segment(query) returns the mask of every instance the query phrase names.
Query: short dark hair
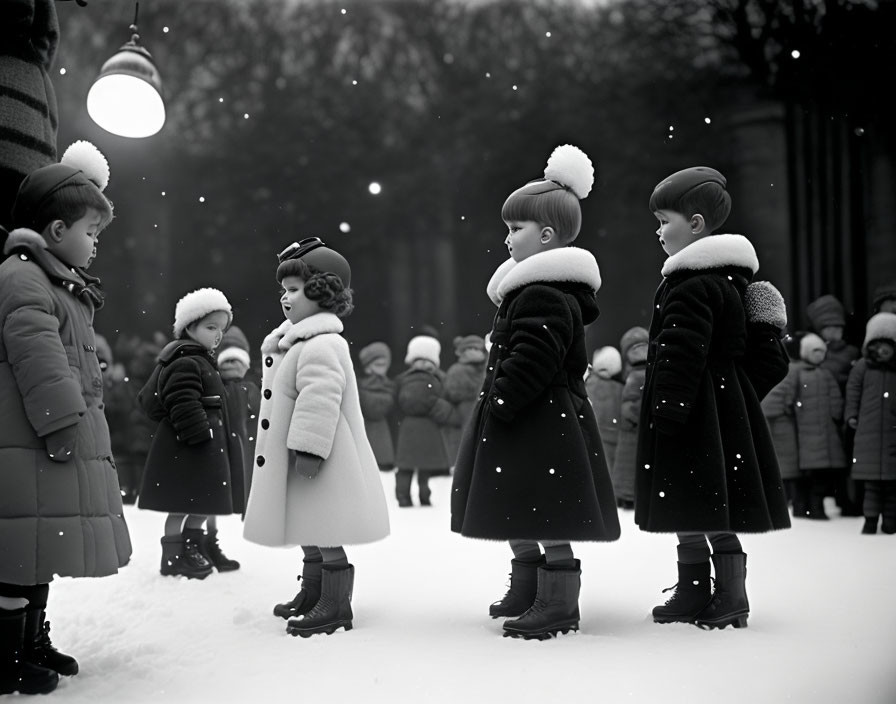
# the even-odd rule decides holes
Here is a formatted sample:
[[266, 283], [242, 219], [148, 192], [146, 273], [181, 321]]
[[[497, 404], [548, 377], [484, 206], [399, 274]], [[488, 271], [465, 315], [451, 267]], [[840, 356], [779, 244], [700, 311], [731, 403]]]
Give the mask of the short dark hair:
[[679, 195], [675, 194], [674, 189], [656, 189], [651, 196], [649, 204], [651, 212], [656, 212], [662, 210], [670, 210], [678, 213], [689, 219], [696, 214], [701, 214], [706, 224], [707, 232], [712, 232], [723, 225], [729, 215], [731, 207], [731, 197], [722, 185], [714, 182], [705, 182], [686, 191]]
[[99, 227], [100, 231], [109, 225], [113, 218], [113, 204], [93, 183], [73, 180], [60, 187], [50, 195], [35, 216], [33, 223], [35, 231], [40, 232], [50, 223], [56, 220], [62, 220], [68, 228], [75, 222], [85, 216], [89, 208], [97, 211], [101, 217]]
[[323, 272], [305, 262], [300, 258], [284, 260], [277, 268], [276, 277], [279, 285], [287, 276], [296, 276], [304, 281], [304, 295], [310, 300], [317, 302], [322, 309], [333, 313], [341, 318], [347, 317], [353, 310], [353, 300], [352, 289], [344, 287], [342, 280], [337, 274], [330, 272]]
[[529, 183], [513, 192], [506, 200], [502, 207], [501, 217], [505, 222], [518, 221], [532, 221], [546, 227], [553, 227], [562, 245], [568, 245], [578, 237], [581, 226], [581, 210], [578, 197], [570, 190], [551, 180], [537, 180]]

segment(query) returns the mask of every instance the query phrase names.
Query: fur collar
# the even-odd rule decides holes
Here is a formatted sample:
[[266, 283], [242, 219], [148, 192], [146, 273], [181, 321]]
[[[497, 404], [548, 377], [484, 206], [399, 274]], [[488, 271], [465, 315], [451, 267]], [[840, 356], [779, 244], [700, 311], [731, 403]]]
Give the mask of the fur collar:
[[754, 274], [758, 271], [759, 263], [753, 246], [744, 236], [732, 234], [708, 235], [697, 240], [680, 251], [666, 259], [661, 272], [664, 277], [680, 271], [713, 269], [731, 266], [747, 268]]
[[31, 256], [51, 277], [83, 287], [87, 282], [51, 252], [44, 237], [36, 231], [26, 228], [17, 228], [10, 232], [3, 250], [4, 255], [8, 255], [17, 250], [27, 251]]
[[263, 341], [261, 350], [263, 354], [281, 353], [287, 351], [298, 341], [305, 340], [320, 334], [331, 333], [340, 333], [344, 330], [342, 322], [334, 313], [320, 312], [293, 324], [287, 320], [267, 336]]
[[569, 246], [546, 251], [533, 255], [518, 263], [511, 258], [502, 263], [493, 274], [487, 286], [487, 292], [494, 305], [499, 306], [508, 293], [529, 284], [550, 282], [569, 283], [584, 283], [597, 292], [601, 285], [600, 271], [594, 255], [585, 249]]

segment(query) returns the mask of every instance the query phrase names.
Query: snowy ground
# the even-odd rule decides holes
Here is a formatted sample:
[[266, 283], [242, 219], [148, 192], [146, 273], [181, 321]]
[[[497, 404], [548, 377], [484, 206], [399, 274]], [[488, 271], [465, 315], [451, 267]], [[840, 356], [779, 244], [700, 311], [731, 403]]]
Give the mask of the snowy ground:
[[270, 609], [296, 592], [301, 550], [273, 550], [244, 542], [238, 517], [220, 520], [223, 549], [244, 565], [237, 573], [215, 574], [203, 581], [161, 577], [158, 572], [163, 514], [125, 508], [134, 546], [133, 562], [117, 576], [100, 580], [59, 580], [51, 587], [49, 613], [55, 645], [79, 658], [82, 674], [63, 681], [51, 699], [62, 702], [411, 702], [625, 702], [824, 703], [891, 704], [896, 701], [896, 536], [860, 536], [861, 519], [836, 518], [825, 524], [800, 520], [790, 531], [744, 538], [748, 561], [748, 591], [753, 611], [747, 629], [705, 632], [688, 625], [656, 625], [649, 618], [650, 607], [666, 598], [659, 591], [675, 582], [675, 538], [639, 532], [629, 511], [622, 514], [623, 536], [617, 543], [575, 545], [583, 564], [580, 632], [543, 642], [501, 638], [501, 622], [488, 619], [487, 606], [504, 593], [510, 553], [505, 544], [466, 540], [448, 531], [449, 478], [434, 479], [434, 508], [397, 509], [392, 498], [393, 476], [384, 474], [392, 515], [392, 534], [386, 541], [347, 550], [356, 567], [354, 631], [306, 639], [290, 637]]

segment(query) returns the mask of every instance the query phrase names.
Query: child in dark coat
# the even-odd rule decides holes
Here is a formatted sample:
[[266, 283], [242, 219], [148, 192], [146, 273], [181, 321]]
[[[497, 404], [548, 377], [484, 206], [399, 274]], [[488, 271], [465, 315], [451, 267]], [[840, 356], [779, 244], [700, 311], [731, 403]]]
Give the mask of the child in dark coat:
[[[12, 209], [13, 229], [2, 252], [7, 257], [0, 266], [0, 534], [0, 693], [44, 694], [56, 688], [60, 675], [74, 675], [80, 670], [77, 661], [53, 648], [45, 615], [51, 580], [57, 577], [101, 577], [114, 574], [130, 559], [131, 549], [103, 406], [103, 382], [93, 327], [94, 311], [104, 303], [98, 280], [84, 271], [97, 254], [99, 235], [112, 220], [112, 206], [103, 192], [110, 176], [107, 161], [92, 144], [79, 141], [67, 149], [61, 161], [31, 172], [20, 185]], [[6, 25], [0, 32], [5, 41]]]
[[876, 533], [879, 519], [883, 513], [882, 531], [887, 534], [896, 534], [896, 313], [880, 312], [871, 317], [867, 324], [865, 339], [862, 350], [863, 356], [852, 369], [847, 384], [845, 416], [850, 427], [856, 430], [851, 476], [864, 481], [865, 491], [863, 505], [865, 524], [861, 532], [868, 534]]
[[505, 243], [511, 257], [497, 268], [488, 285], [487, 293], [498, 308], [490, 335], [491, 347], [484, 390], [463, 436], [455, 470], [452, 494], [452, 530], [468, 537], [509, 541], [513, 554], [510, 588], [503, 598], [490, 606], [491, 617], [511, 617], [502, 624], [506, 636], [541, 639], [579, 629], [580, 562], [573, 555], [570, 540], [613, 541], [620, 536], [618, 513], [596, 419], [588, 401], [584, 378], [588, 362], [584, 326], [597, 318], [596, 293], [601, 283], [599, 268], [591, 252], [571, 246], [581, 227], [580, 199], [587, 196], [593, 184], [593, 167], [587, 156], [575, 146], [563, 145], [553, 151], [542, 177], [512, 192], [502, 207], [502, 217], [509, 230]]
[[622, 337], [620, 342], [626, 373], [620, 408], [619, 437], [611, 475], [618, 505], [625, 509], [634, 509], [638, 430], [646, 370], [649, 333], [644, 327], [637, 326], [628, 330]]
[[618, 349], [611, 346], [606, 346], [594, 351], [590, 372], [585, 381], [588, 397], [594, 411], [609, 469], [612, 475], [619, 431], [623, 384], [619, 377], [622, 371], [622, 358]]
[[375, 341], [361, 349], [359, 353], [359, 361], [363, 374], [358, 380], [361, 409], [364, 420], [366, 433], [380, 470], [391, 471], [395, 468], [395, 454], [390, 415], [395, 405], [395, 382], [387, 376], [391, 361], [391, 351], [385, 342]]
[[[232, 320], [231, 307], [223, 293], [214, 288], [204, 288], [189, 293], [179, 300], [175, 308], [174, 339], [160, 353], [157, 366], [138, 398], [146, 414], [158, 424], [147, 459], [138, 507], [168, 513], [164, 531], [160, 571], [162, 575], [204, 579], [216, 566], [205, 556], [221, 552], [216, 540], [216, 525], [211, 521], [209, 537], [201, 528], [210, 517], [244, 511], [242, 448], [230, 420], [225, 399], [226, 391], [213, 356]], [[219, 569], [226, 570], [228, 559], [221, 553]]]
[[796, 408], [797, 378], [801, 364], [798, 358], [791, 361], [785, 379], [775, 386], [761, 402], [762, 409], [768, 422], [775, 448], [782, 480], [791, 505], [794, 517], [808, 517], [808, 488], [800, 472], [799, 465], [798, 440], [795, 414]]
[[487, 355], [483, 338], [477, 335], [457, 336], [453, 341], [457, 361], [448, 368], [444, 382], [443, 397], [457, 409], [457, 425], [443, 425], [442, 431], [450, 466], [454, 466], [459, 448], [462, 431], [472, 413], [475, 403], [479, 396], [485, 377]]
[[[655, 187], [649, 206], [660, 224], [656, 234], [668, 257], [662, 269], [663, 279], [655, 295], [638, 446], [635, 520], [643, 531], [678, 533], [678, 583], [671, 599], [652, 610], [655, 622], [690, 622], [705, 627], [746, 626], [749, 609], [745, 588], [746, 558], [735, 532], [762, 532], [789, 527], [790, 519], [771, 436], [759, 400], [787, 374], [787, 357], [779, 338], [785, 321], [783, 299], [768, 283], [761, 288], [768, 296], [753, 297], [765, 305], [747, 306], [748, 285], [759, 266], [753, 246], [744, 236], [711, 233], [725, 222], [731, 206], [724, 176], [712, 168], [694, 167], [672, 174]], [[710, 556], [715, 567], [715, 592], [710, 594]]]

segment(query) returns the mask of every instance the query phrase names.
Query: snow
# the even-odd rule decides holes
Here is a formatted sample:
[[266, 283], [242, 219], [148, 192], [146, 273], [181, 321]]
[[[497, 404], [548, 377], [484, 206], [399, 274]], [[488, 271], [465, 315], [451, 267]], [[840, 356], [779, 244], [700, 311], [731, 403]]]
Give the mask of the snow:
[[686, 624], [657, 625], [649, 617], [651, 607], [667, 598], [660, 590], [675, 583], [675, 536], [641, 533], [633, 523], [631, 512], [621, 512], [623, 535], [617, 543], [573, 545], [583, 564], [580, 632], [543, 642], [502, 638], [501, 621], [488, 618], [488, 605], [504, 594], [511, 555], [506, 544], [464, 539], [448, 531], [450, 478], [433, 478], [433, 508], [398, 509], [393, 498], [394, 475], [382, 475], [390, 504], [392, 535], [382, 542], [346, 549], [356, 569], [353, 631], [302, 639], [285, 634], [285, 621], [272, 616], [272, 606], [295, 595], [301, 549], [270, 549], [244, 542], [238, 517], [219, 518], [219, 539], [226, 554], [242, 562], [241, 570], [195, 581], [158, 575], [163, 514], [125, 507], [135, 552], [131, 563], [116, 576], [99, 580], [58, 579], [51, 587], [48, 611], [54, 645], [80, 659], [81, 674], [61, 681], [53, 702], [348, 702], [618, 702], [835, 703], [896, 703], [896, 558], [896, 536], [859, 534], [863, 519], [839, 518], [832, 504], [830, 523], [798, 521], [790, 531], [742, 537], [748, 557], [748, 593], [753, 611], [746, 630], [703, 631]]

